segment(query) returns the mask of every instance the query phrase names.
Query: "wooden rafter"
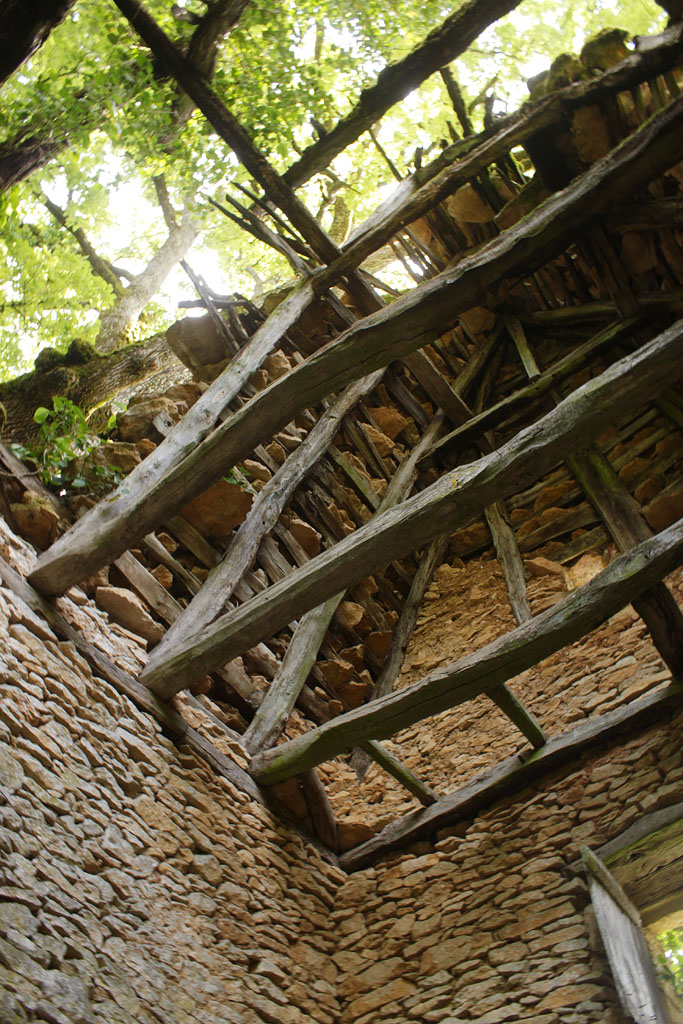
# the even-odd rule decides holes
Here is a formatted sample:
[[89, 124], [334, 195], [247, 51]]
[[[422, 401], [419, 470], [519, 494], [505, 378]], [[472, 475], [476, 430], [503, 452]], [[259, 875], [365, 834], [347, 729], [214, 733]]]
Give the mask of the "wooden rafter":
[[[683, 97], [671, 104], [564, 190], [476, 253], [396, 302], [350, 327], [341, 337], [260, 394], [198, 445], [197, 431], [181, 430], [186, 452], [193, 437], [195, 450], [159, 480], [159, 459], [135, 479], [141, 486], [131, 486], [132, 476], [109, 501], [96, 507], [43, 555], [31, 579], [45, 593], [57, 593], [105, 564], [169, 514], [176, 512], [254, 447], [263, 437], [290, 421], [295, 414], [315, 401], [378, 368], [425, 345], [462, 311], [475, 304], [485, 288], [508, 275], [526, 269], [561, 249], [581, 227], [617, 200], [655, 177], [683, 155]], [[220, 377], [211, 399], [201, 406], [204, 411], [221, 391]], [[288, 307], [290, 318], [296, 304], [292, 298]], [[303, 296], [309, 282], [296, 295]]]
[[589, 442], [617, 416], [657, 396], [683, 374], [683, 319], [632, 355], [624, 358], [578, 389], [545, 416], [499, 449], [477, 462], [448, 473], [424, 491], [383, 514], [257, 597], [230, 615], [214, 622], [198, 642], [188, 645], [186, 650], [142, 677], [155, 691], [168, 697], [184, 687], [196, 672], [209, 671], [277, 630], [292, 619], [392, 560], [469, 521], [488, 505], [531, 484], [560, 460], [572, 445]]
[[416, 722], [468, 700], [531, 667], [544, 658], [586, 635], [683, 562], [683, 519], [655, 537], [642, 542], [630, 551], [620, 556], [596, 577], [541, 614], [475, 653], [454, 664], [439, 668], [424, 679], [403, 690], [344, 715], [326, 725], [253, 758], [251, 765], [251, 774], [263, 784], [273, 784], [331, 758], [364, 740], [388, 737]]

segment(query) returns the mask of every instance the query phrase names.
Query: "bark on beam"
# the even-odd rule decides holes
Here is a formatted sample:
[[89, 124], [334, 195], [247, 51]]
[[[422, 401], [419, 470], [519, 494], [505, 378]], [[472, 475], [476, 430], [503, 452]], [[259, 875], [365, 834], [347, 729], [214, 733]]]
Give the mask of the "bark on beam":
[[539, 421], [524, 430], [498, 450], [472, 464], [457, 468], [417, 495], [382, 514], [309, 563], [208, 628], [201, 639], [151, 673], [141, 676], [158, 694], [169, 696], [186, 686], [196, 673], [206, 673], [273, 633], [296, 617], [391, 561], [468, 522], [490, 504], [528, 487], [564, 457], [573, 446], [589, 442], [617, 417], [657, 396], [683, 374], [683, 320], [573, 393]]
[[[182, 422], [168, 437], [185, 439], [167, 452], [195, 451], [159, 481], [159, 465], [163, 457], [153, 453], [148, 477], [143, 469], [144, 486], [134, 489], [128, 480], [111, 499], [92, 510], [73, 529], [42, 556], [31, 580], [44, 593], [57, 593], [97, 570], [189, 501], [246, 455], [265, 435], [273, 433], [314, 401], [425, 345], [456, 316], [479, 301], [484, 290], [511, 273], [527, 272], [575, 237], [577, 230], [619, 199], [655, 177], [683, 157], [683, 98], [679, 98], [564, 190], [473, 255], [396, 302], [350, 327], [342, 336], [266, 390], [198, 445], [198, 440], [211, 426], [197, 413], [189, 423], [196, 423], [199, 415], [200, 431], [188, 429]], [[209, 389], [197, 405], [204, 414], [222, 392], [220, 384], [216, 390]], [[295, 295], [304, 296], [308, 283]], [[287, 308], [292, 312], [294, 297]]]
[[251, 763], [251, 775], [262, 784], [272, 785], [321, 763], [366, 740], [386, 738], [415, 723], [472, 698], [513, 677], [593, 630], [683, 562], [683, 523], [683, 518], [666, 530], [620, 556], [595, 578], [540, 615], [457, 663], [438, 669], [424, 679], [400, 692], [348, 713], [305, 735], [255, 757]]

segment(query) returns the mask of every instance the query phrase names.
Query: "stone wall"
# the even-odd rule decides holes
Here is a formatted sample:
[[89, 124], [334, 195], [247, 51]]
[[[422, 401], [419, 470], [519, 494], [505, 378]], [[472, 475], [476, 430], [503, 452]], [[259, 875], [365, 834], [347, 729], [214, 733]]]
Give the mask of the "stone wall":
[[342, 971], [337, 992], [344, 998], [342, 1024], [405, 1024], [412, 1021], [433, 1024], [525, 1022], [539, 1024], [624, 1024], [588, 904], [586, 883], [578, 861], [580, 845], [595, 847], [618, 835], [645, 814], [683, 799], [683, 757], [680, 741], [683, 713], [667, 724], [546, 778], [543, 785], [511, 796], [439, 836], [434, 847], [422, 845], [349, 877], [342, 888], [333, 921], [343, 948], [332, 958]]
[[[70, 645], [59, 641], [11, 592], [1, 589], [0, 602], [0, 1020], [9, 1024], [155, 1024], [449, 1024], [472, 1020], [482, 1024], [624, 1024], [593, 922], [578, 858], [581, 843], [597, 847], [645, 814], [683, 799], [683, 757], [679, 740], [683, 714], [607, 751], [599, 750], [439, 835], [347, 878], [243, 792], [165, 737], [157, 723], [93, 673]], [[553, 732], [594, 708], [626, 699], [634, 685], [659, 686], [661, 668], [630, 611], [523, 683], [525, 697], [552, 716]], [[466, 574], [450, 565], [439, 572], [407, 663], [407, 677], [428, 667], [420, 659], [450, 616], [442, 603], [458, 600], [461, 643], [484, 612], [492, 631], [508, 628], [505, 598], [494, 562], [483, 562], [467, 571], [467, 587], [487, 589], [487, 605], [462, 600]], [[145, 658], [140, 640], [107, 620], [85, 597], [68, 609], [92, 641], [131, 670]], [[464, 749], [453, 720], [436, 722], [435, 744], [460, 742], [462, 757], [454, 766], [451, 787], [509, 749]], [[34, 555], [0, 523], [0, 553], [26, 571]], [[539, 577], [531, 592], [535, 610], [565, 589], [565, 578]], [[346, 814], [359, 792], [339, 783], [333, 799]], [[364, 788], [369, 806], [382, 787], [371, 772]], [[423, 768], [429, 764], [428, 739], [412, 743]], [[490, 711], [473, 710], [472, 737]], [[440, 783], [446, 788], [448, 759], [442, 750]]]
[[[302, 1024], [335, 1021], [338, 1016], [334, 964], [326, 954], [333, 944], [328, 921], [341, 875], [259, 805], [162, 734], [159, 725], [92, 672], [69, 643], [61, 643], [10, 591], [0, 589], [0, 1013], [3, 1024], [39, 1021], [54, 1024]], [[99, 644], [130, 663], [140, 641], [116, 627], [109, 627], [99, 635]], [[24, 546], [10, 537], [1, 520], [0, 552], [20, 566], [32, 557]], [[80, 612], [95, 640], [99, 611], [84, 603]]]

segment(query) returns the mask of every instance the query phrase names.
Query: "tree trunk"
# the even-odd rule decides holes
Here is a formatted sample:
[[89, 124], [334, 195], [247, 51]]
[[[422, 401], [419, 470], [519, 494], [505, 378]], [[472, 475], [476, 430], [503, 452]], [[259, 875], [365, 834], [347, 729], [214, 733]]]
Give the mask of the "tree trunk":
[[143, 381], [165, 369], [181, 372], [182, 368], [167, 344], [163, 335], [157, 335], [139, 345], [128, 346], [106, 357], [97, 355], [92, 347], [81, 342], [74, 342], [64, 356], [49, 349], [43, 356], [43, 365], [49, 358], [50, 366], [43, 366], [39, 356], [37, 369], [8, 382], [0, 383], [0, 402], [5, 408], [7, 415], [2, 440], [26, 441], [36, 436], [38, 428], [33, 419], [34, 410], [40, 406], [51, 407], [53, 396], [58, 395], [69, 398], [82, 408], [86, 416], [95, 408], [112, 399], [123, 390]]
[[179, 228], [170, 230], [167, 239], [154, 255], [143, 272], [134, 279], [122, 295], [109, 310], [101, 315], [96, 347], [100, 353], [110, 353], [126, 343], [129, 333], [137, 322], [141, 312], [158, 291], [165, 279], [172, 269], [184, 256], [198, 234], [198, 227], [186, 212]]
[[40, 47], [54, 27], [61, 22], [76, 0], [5, 0], [0, 9], [0, 82], [4, 81]]

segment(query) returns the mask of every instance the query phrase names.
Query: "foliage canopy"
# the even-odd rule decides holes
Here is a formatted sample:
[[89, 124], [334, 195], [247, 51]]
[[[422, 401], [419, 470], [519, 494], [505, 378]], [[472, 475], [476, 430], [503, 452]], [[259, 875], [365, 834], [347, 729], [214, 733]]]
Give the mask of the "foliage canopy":
[[[124, 285], [146, 265], [167, 234], [153, 179], [162, 174], [176, 209], [190, 208], [201, 230], [190, 260], [215, 290], [253, 295], [284, 281], [291, 273], [283, 258], [246, 235], [208, 204], [208, 196], [222, 201], [235, 182], [250, 184], [245, 171], [196, 111], [183, 123], [178, 124], [178, 95], [173, 83], [160, 78], [144, 46], [110, 0], [80, 0], [42, 48], [4, 84], [0, 127], [4, 148], [33, 137], [49, 144], [51, 160], [0, 195], [0, 379], [25, 369], [40, 347], [64, 348], [76, 337], [95, 340], [99, 314], [115, 302], [114, 286], [95, 272], [75, 234], [78, 229]], [[212, 85], [277, 168], [283, 172], [305, 146], [346, 112], [387, 61], [400, 59], [454, 8], [443, 0], [408, 0], [400, 5], [370, 0], [361, 7], [353, 0], [252, 0], [220, 50]], [[524, 99], [524, 79], [544, 67], [561, 51], [578, 49], [587, 35], [616, 24], [634, 34], [655, 31], [664, 24], [664, 12], [651, 0], [573, 0], [559, 9], [545, 0], [527, 0], [513, 14], [497, 23], [452, 65], [476, 126], [481, 126], [486, 92], [496, 94], [496, 110], [511, 109]], [[338, 239], [371, 210], [393, 178], [386, 159], [365, 135], [301, 190], [302, 197]], [[438, 74], [383, 118], [375, 136], [401, 175], [413, 169], [417, 147], [430, 150], [459, 127]], [[139, 331], [142, 337], [177, 319], [177, 297], [194, 298], [192, 286], [178, 271], [147, 310]], [[184, 0], [189, 21], [175, 19], [168, 0], [147, 0], [146, 7], [175, 42], [187, 48], [196, 18], [206, 11], [200, 0]], [[46, 195], [64, 213], [66, 228], [45, 208]]]

